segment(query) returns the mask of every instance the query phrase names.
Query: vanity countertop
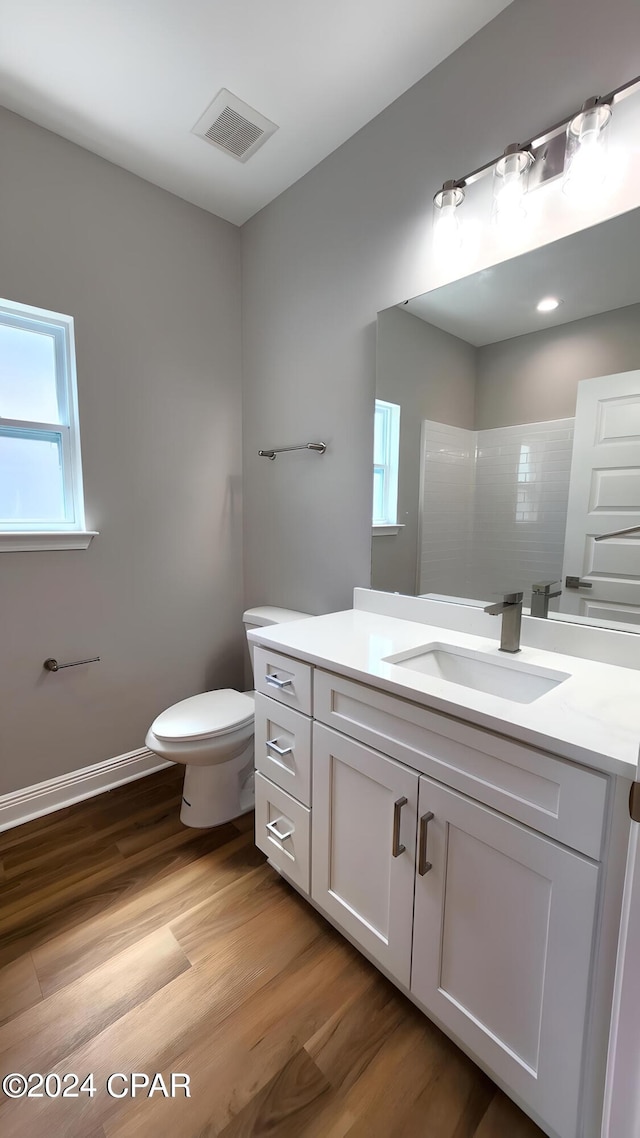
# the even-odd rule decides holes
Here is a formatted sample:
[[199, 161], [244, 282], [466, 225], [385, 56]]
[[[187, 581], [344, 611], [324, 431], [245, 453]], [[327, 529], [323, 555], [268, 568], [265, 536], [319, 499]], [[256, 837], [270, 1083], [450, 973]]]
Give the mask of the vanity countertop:
[[515, 657], [519, 664], [568, 673], [570, 678], [529, 704], [518, 703], [387, 662], [384, 658], [432, 643], [463, 648], [505, 661], [496, 640], [408, 620], [355, 609], [254, 630], [248, 634], [251, 641], [420, 704], [434, 710], [502, 734], [607, 773], [635, 779], [640, 743], [640, 671], [526, 646]]

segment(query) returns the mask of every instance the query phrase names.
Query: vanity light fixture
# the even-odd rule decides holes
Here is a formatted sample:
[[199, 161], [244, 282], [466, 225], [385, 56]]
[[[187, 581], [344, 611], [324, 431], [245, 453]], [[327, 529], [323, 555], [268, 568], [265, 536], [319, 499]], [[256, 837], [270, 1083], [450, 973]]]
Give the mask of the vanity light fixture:
[[517, 229], [526, 215], [526, 193], [563, 174], [563, 189], [567, 196], [578, 201], [591, 197], [604, 183], [607, 172], [606, 150], [607, 130], [615, 103], [640, 90], [640, 75], [607, 94], [588, 99], [577, 113], [539, 132], [523, 143], [509, 145], [502, 155], [493, 158], [463, 177], [446, 181], [434, 197], [434, 245], [440, 258], [447, 258], [458, 253], [462, 245], [462, 232], [458, 210], [469, 186], [492, 172], [494, 180], [492, 219], [507, 230]]
[[586, 101], [577, 115], [572, 118], [567, 127], [567, 135], [563, 192], [574, 201], [579, 203], [591, 201], [601, 188], [607, 177], [607, 146], [608, 134], [607, 130], [612, 114], [611, 102], [606, 98], [593, 97]]
[[526, 199], [528, 173], [533, 161], [533, 156], [530, 151], [517, 144], [510, 144], [494, 166], [492, 219], [504, 231], [517, 231], [526, 217], [527, 212], [525, 203]]
[[559, 307], [561, 300], [557, 298], [549, 296], [541, 299], [536, 306], [538, 312], [545, 313], [553, 311]]
[[453, 180], [444, 181], [442, 189], [436, 193], [433, 199], [434, 213], [434, 241], [438, 254], [443, 257], [455, 255], [460, 249], [462, 244], [462, 231], [458, 208], [464, 200], [465, 195], [463, 185]]

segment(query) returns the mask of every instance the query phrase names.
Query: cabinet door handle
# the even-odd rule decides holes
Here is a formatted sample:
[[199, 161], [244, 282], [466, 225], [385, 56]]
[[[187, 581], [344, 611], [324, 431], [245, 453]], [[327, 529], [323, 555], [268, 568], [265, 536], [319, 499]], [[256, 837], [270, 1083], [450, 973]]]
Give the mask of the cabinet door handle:
[[265, 677], [266, 683], [281, 690], [292, 685], [293, 681], [292, 678], [280, 679], [275, 675], [267, 673]]
[[422, 877], [432, 869], [432, 864], [427, 859], [427, 849], [428, 827], [429, 822], [434, 818], [433, 812], [426, 812], [420, 819], [419, 848], [419, 856], [418, 873]]
[[407, 802], [407, 798], [403, 796], [397, 800], [394, 804], [393, 833], [392, 848], [392, 855], [394, 858], [405, 852], [405, 846], [400, 841], [401, 812], [403, 807]]
[[292, 753], [293, 749], [292, 747], [282, 748], [278, 746], [276, 740], [266, 740], [266, 747], [273, 751], [278, 755], [282, 757]]
[[283, 822], [287, 823], [289, 826], [293, 826], [288, 820], [281, 816], [272, 822], [266, 823], [266, 829], [275, 837], [279, 840], [283, 841], [292, 836], [296, 829], [293, 827], [284, 832], [278, 831], [278, 823]]

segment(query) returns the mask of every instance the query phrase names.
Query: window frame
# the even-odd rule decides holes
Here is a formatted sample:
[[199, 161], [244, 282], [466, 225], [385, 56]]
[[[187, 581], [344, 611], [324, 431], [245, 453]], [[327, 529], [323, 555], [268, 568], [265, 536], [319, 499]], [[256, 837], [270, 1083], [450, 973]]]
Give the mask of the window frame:
[[10, 419], [0, 415], [0, 435], [54, 441], [59, 439], [65, 512], [65, 518], [56, 522], [32, 518], [19, 521], [0, 518], [0, 549], [15, 550], [87, 548], [96, 532], [86, 530], [78, 407], [76, 360], [73, 317], [12, 301], [0, 299], [0, 323], [8, 327], [53, 336], [56, 390], [61, 423], [48, 423], [43, 421]]
[[375, 420], [374, 424], [374, 460], [373, 464], [374, 480], [377, 471], [382, 471], [382, 495], [384, 510], [384, 517], [374, 518], [372, 506], [372, 529], [375, 534], [396, 534], [402, 526], [398, 522], [399, 445], [400, 441], [400, 405], [386, 400], [375, 398], [374, 416], [381, 409], [385, 414], [384, 462], [375, 463]]

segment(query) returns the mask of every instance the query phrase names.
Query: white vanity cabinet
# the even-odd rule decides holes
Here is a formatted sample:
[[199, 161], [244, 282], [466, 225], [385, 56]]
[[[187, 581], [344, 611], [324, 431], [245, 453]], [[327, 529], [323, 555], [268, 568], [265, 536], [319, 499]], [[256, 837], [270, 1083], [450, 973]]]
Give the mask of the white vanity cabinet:
[[[293, 678], [298, 694], [262, 681], [263, 695], [256, 704], [256, 841], [277, 868], [384, 971], [555, 1138], [593, 1138], [598, 1122], [580, 1117], [589, 1033], [601, 874], [610, 781], [607, 776], [328, 671], [267, 652], [259, 663], [264, 677], [277, 668], [277, 679]], [[264, 749], [273, 734], [281, 748], [301, 746], [302, 776], [292, 759]], [[309, 709], [311, 717], [291, 708], [291, 701]]]

